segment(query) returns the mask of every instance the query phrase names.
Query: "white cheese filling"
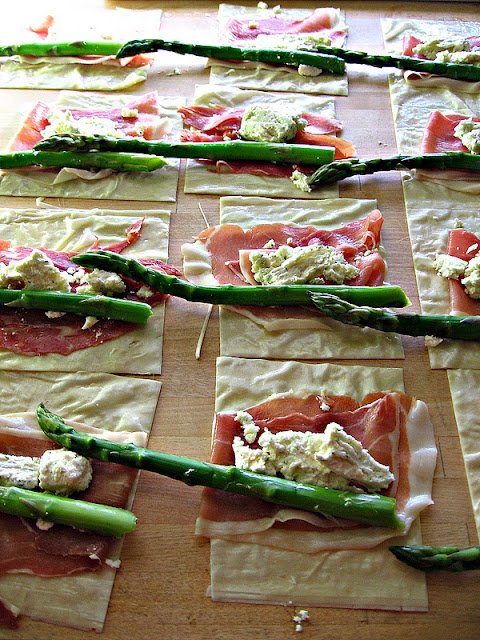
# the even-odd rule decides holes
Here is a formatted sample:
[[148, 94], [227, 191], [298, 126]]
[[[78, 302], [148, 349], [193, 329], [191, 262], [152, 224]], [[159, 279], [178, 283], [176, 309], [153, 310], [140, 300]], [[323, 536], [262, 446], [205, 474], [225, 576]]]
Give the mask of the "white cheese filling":
[[413, 52], [430, 60], [441, 62], [445, 62], [465, 64], [476, 64], [480, 63], [480, 48], [476, 47], [472, 47], [467, 39], [460, 37], [451, 37], [453, 38], [437, 39], [422, 43], [413, 48]]
[[461, 140], [462, 144], [473, 154], [480, 154], [480, 122], [475, 122], [471, 119], [466, 119], [459, 122], [454, 129], [454, 135]]
[[347, 434], [341, 426], [332, 421], [325, 429], [323, 433], [304, 432], [289, 430], [274, 434], [265, 428], [258, 439], [259, 448], [252, 448], [236, 435], [232, 446], [235, 457], [235, 465], [240, 468], [272, 476], [279, 474], [286, 479], [307, 484], [342, 490], [358, 490], [358, 485], [367, 491], [374, 492], [386, 488], [395, 478], [388, 467], [376, 461], [358, 440]]
[[5, 288], [16, 289], [21, 288], [35, 290], [56, 290], [66, 292], [70, 291], [69, 279], [67, 274], [61, 271], [55, 266], [50, 258], [38, 249], [34, 249], [26, 258], [19, 260], [11, 260], [8, 265], [0, 263], [0, 288]]
[[20, 456], [4, 454], [0, 454], [0, 486], [13, 486], [31, 490], [39, 488], [47, 492], [65, 496], [87, 489], [92, 479], [92, 466], [88, 459], [74, 452], [64, 449], [47, 450], [41, 457]]
[[358, 268], [346, 261], [342, 253], [337, 252], [334, 247], [317, 244], [313, 244], [303, 247], [292, 247], [284, 244], [274, 251], [259, 250], [250, 252], [250, 257], [252, 272], [256, 281], [264, 285], [297, 284], [316, 284], [328, 281], [341, 284], [358, 276], [360, 272]]
[[293, 139], [299, 130], [303, 129], [307, 123], [302, 116], [302, 112], [288, 104], [269, 105], [263, 104], [253, 104], [246, 108], [242, 117], [241, 125], [239, 131], [240, 136], [246, 140], [270, 142], [284, 142]]
[[438, 254], [434, 261], [434, 267], [439, 275], [443, 277], [458, 280], [465, 288], [466, 293], [471, 297], [475, 299], [480, 299], [480, 255], [477, 255], [469, 261], [467, 261], [445, 254]]

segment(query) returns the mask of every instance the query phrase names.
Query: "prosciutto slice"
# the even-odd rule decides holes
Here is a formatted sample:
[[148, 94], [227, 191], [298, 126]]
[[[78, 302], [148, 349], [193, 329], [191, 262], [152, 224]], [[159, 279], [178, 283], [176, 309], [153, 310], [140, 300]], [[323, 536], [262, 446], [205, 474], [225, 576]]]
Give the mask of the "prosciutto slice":
[[[55, 42], [68, 41], [71, 37], [71, 31], [72, 17], [75, 22], [77, 29], [83, 29], [84, 35], [77, 31], [77, 37], [78, 41], [98, 38], [101, 39], [118, 39], [118, 35], [107, 35], [105, 28], [98, 27], [103, 31], [101, 36], [92, 35], [93, 29], [91, 24], [79, 24], [78, 20], [79, 16], [70, 16], [68, 34], [65, 29], [65, 22], [57, 15], [46, 14], [46, 15], [35, 17], [33, 21], [26, 25], [24, 29], [19, 29], [18, 37], [12, 41], [21, 41], [30, 42], [36, 39], [43, 42]], [[153, 61], [152, 56], [147, 54], [138, 54], [124, 59], [116, 60], [114, 56], [98, 56], [94, 55], [80, 56], [70, 56], [69, 61], [87, 61], [94, 64], [106, 64], [116, 66], [141, 67], [150, 66]], [[120, 17], [112, 13], [113, 18]], [[114, 24], [115, 20], [111, 18], [111, 23]]]
[[[420, 59], [426, 59], [426, 57], [418, 53], [414, 52], [414, 48], [425, 43], [426, 42], [413, 35], [408, 34], [404, 36], [402, 44], [402, 55]], [[409, 82], [413, 82], [413, 83], [427, 80], [431, 78], [441, 78], [441, 76], [424, 72], [414, 71], [409, 70], [404, 72], [405, 76]], [[471, 36], [466, 39], [472, 48], [480, 46], [480, 36]]]
[[[354, 286], [377, 286], [384, 283], [386, 272], [386, 263], [378, 250], [383, 217], [379, 210], [375, 210], [366, 217], [334, 230], [323, 230], [310, 226], [291, 226], [280, 223], [259, 225], [247, 230], [233, 224], [218, 225], [204, 230], [193, 243], [184, 244], [182, 248], [184, 259], [184, 274], [187, 279], [198, 284], [218, 285], [222, 284], [245, 285], [249, 283], [243, 274], [240, 262], [242, 253], [261, 248], [272, 241], [275, 247], [286, 244], [292, 247], [307, 246], [312, 243], [333, 246], [350, 263], [355, 265], [360, 271], [358, 276], [345, 283]], [[331, 325], [321, 313], [309, 307], [272, 307], [268, 308], [229, 306], [229, 311], [247, 317], [269, 331], [296, 329], [331, 330]]]
[[[480, 118], [456, 114], [445, 114], [438, 111], [433, 111], [429, 116], [425, 126], [421, 147], [421, 153], [432, 153], [458, 151], [466, 153], [470, 153], [469, 149], [465, 147], [459, 138], [455, 136], [454, 130], [458, 123], [466, 119], [470, 119], [476, 122], [480, 122]], [[429, 170], [421, 171], [417, 170], [416, 173], [418, 177], [445, 181], [450, 180], [459, 180], [471, 182], [478, 182], [478, 173], [466, 170]]]
[[[33, 520], [28, 520], [2, 513], [0, 520], [0, 537], [2, 541], [2, 553], [0, 557], [0, 574], [15, 573], [27, 573], [44, 577], [56, 577], [100, 570], [114, 548], [117, 539], [110, 537], [78, 530], [62, 525], [56, 525], [46, 530], [39, 529]], [[131, 492], [134, 486], [138, 471], [124, 466], [92, 460], [93, 478], [88, 490], [74, 497], [96, 503], [123, 508], [127, 508]], [[11, 455], [39, 456], [48, 449], [57, 447], [50, 440], [46, 439], [35, 424], [35, 415], [26, 413], [13, 427], [4, 421], [0, 421], [0, 452]], [[96, 429], [92, 431], [101, 433], [100, 437], [127, 442], [133, 435], [129, 433], [113, 433]], [[16, 428], [20, 422], [21, 428]]]
[[[48, 318], [44, 311], [0, 306], [0, 348], [20, 354], [32, 356], [45, 355], [52, 353], [68, 355], [76, 351], [101, 344], [136, 330], [139, 326], [134, 323], [108, 319], [99, 319], [92, 327], [84, 328], [85, 318], [74, 314], [68, 313], [56, 318]], [[127, 229], [125, 240], [103, 248], [117, 253], [121, 252], [140, 238], [143, 219], [139, 219]], [[12, 260], [19, 260], [29, 256], [33, 249], [29, 247], [19, 247], [11, 248], [8, 242], [2, 241], [0, 245], [0, 262], [7, 265]], [[63, 252], [40, 248], [51, 259], [56, 267], [62, 271], [79, 268], [70, 259], [76, 252]], [[180, 275], [179, 271], [160, 260], [148, 259], [142, 262], [147, 266], [174, 275]], [[145, 302], [136, 293], [142, 285], [128, 280], [126, 299]], [[153, 307], [163, 302], [165, 298], [164, 294], [156, 293], [148, 299], [148, 303]], [[97, 241], [91, 249], [100, 248]], [[76, 286], [72, 284], [72, 292], [76, 291]]]
[[346, 31], [339, 23], [338, 11], [330, 8], [318, 8], [305, 18], [301, 19], [293, 19], [287, 15], [271, 15], [253, 20], [247, 19], [232, 18], [227, 22], [223, 34], [224, 38], [233, 45], [248, 47], [260, 35], [302, 34], [310, 34], [323, 35], [329, 37], [333, 44], [342, 44], [344, 40]]
[[[421, 463], [418, 454], [420, 450], [434, 449], [433, 437], [430, 432], [421, 443], [412, 438], [412, 428], [418, 429], [418, 414], [428, 418], [425, 405], [401, 392], [394, 391], [389, 393], [368, 394], [360, 403], [347, 396], [312, 395], [302, 398], [286, 394], [246, 409], [262, 432], [265, 428], [274, 433], [289, 429], [305, 432], [322, 433], [330, 422], [336, 422], [361, 443], [377, 461], [389, 466], [396, 479], [381, 493], [397, 498], [396, 512], [404, 522], [406, 531], [421, 510], [431, 502], [431, 489], [435, 459], [425, 457]], [[231, 494], [207, 488], [203, 492], [201, 508], [197, 524], [197, 534], [209, 537], [256, 543], [293, 550], [311, 553], [327, 548], [369, 548], [392, 536], [398, 535], [398, 531], [391, 531], [343, 520], [286, 508], [254, 498]], [[211, 460], [217, 464], [234, 465], [232, 445], [235, 436], [243, 437], [243, 432], [235, 413], [216, 413], [214, 425], [214, 439]]]
[[[447, 255], [459, 258], [468, 262], [477, 255], [480, 249], [480, 238], [474, 234], [462, 228], [457, 228], [448, 231]], [[475, 299], [468, 295], [460, 281], [449, 278], [448, 282], [450, 295], [450, 313], [454, 315], [480, 315], [480, 300]]]
[[[127, 110], [135, 110], [137, 114], [129, 116], [121, 115], [125, 111], [121, 108], [99, 109], [92, 109], [86, 110], [55, 107], [64, 111], [69, 111], [75, 120], [92, 117], [108, 119], [115, 123], [115, 127], [123, 137], [139, 137], [139, 125], [141, 125], [142, 135], [145, 139], [155, 139], [159, 137], [159, 123], [160, 119], [156, 92], [151, 92], [137, 98], [133, 98], [126, 106]], [[27, 151], [32, 149], [38, 142], [44, 138], [44, 131], [50, 123], [49, 118], [51, 107], [42, 101], [38, 101], [29, 113], [21, 127], [8, 146], [11, 151]]]
[[[348, 284], [378, 285], [383, 282], [386, 268], [383, 259], [377, 251], [380, 243], [380, 234], [383, 223], [383, 216], [379, 210], [374, 210], [369, 216], [334, 230], [323, 230], [310, 226], [290, 226], [279, 223], [258, 225], [245, 231], [241, 227], [231, 224], [215, 226], [205, 230], [198, 236], [197, 241], [211, 255], [212, 274], [218, 284], [246, 285], [246, 280], [241, 276], [238, 264], [240, 251], [264, 248], [272, 239], [275, 247], [286, 244], [292, 247], [298, 247], [316, 244], [332, 246], [351, 263], [355, 263], [362, 271], [362, 265], [368, 265], [367, 272], [348, 282]], [[195, 279], [186, 273], [188, 279]]]
[[[181, 141], [202, 142], [213, 142], [228, 139], [240, 139], [239, 132], [245, 108], [230, 107], [191, 105], [178, 109], [185, 128], [180, 132]], [[335, 147], [334, 159], [342, 159], [354, 156], [356, 152], [355, 147], [349, 142], [333, 135], [342, 132], [343, 124], [335, 118], [320, 114], [302, 113], [302, 117], [306, 122], [305, 129], [298, 131], [291, 143]], [[212, 161], [204, 161], [205, 163], [215, 165], [217, 171], [286, 177], [290, 177], [292, 170], [290, 166], [263, 162], [259, 163]], [[303, 172], [310, 173], [314, 170], [310, 167], [302, 167]]]

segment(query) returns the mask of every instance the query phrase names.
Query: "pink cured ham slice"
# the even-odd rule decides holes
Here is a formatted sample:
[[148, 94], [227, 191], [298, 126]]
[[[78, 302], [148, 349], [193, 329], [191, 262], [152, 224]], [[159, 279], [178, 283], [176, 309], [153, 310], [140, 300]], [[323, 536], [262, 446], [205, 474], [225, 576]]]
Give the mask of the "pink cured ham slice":
[[[182, 141], [201, 142], [217, 141], [240, 138], [239, 132], [245, 108], [193, 105], [178, 109], [185, 127], [180, 134]], [[342, 131], [343, 127], [341, 122], [335, 118], [319, 114], [302, 113], [302, 117], [307, 123], [303, 130], [298, 131], [292, 143], [334, 147], [335, 151], [334, 159], [342, 159], [354, 156], [356, 152], [355, 147], [349, 142], [333, 135]], [[291, 167], [286, 165], [282, 166], [269, 163], [226, 162], [204, 161], [216, 166], [218, 172], [248, 173], [252, 175], [268, 175], [280, 177], [291, 177]], [[301, 169], [308, 173], [310, 169], [306, 167]]]
[[438, 111], [435, 111], [430, 114], [425, 127], [421, 148], [422, 153], [429, 153], [455, 151], [460, 151], [465, 153], [469, 153], [469, 151], [455, 134], [454, 129], [461, 121], [470, 119], [474, 122], [480, 122], [480, 118], [454, 114], [444, 114]]
[[[312, 395], [306, 398], [280, 396], [256, 406], [245, 409], [260, 428], [260, 434], [265, 427], [273, 433], [289, 429], [305, 432], [322, 433], [330, 422], [336, 422], [363, 445], [377, 461], [390, 467], [396, 479], [381, 493], [397, 498], [396, 512], [402, 517], [409, 508], [410, 500], [415, 501], [414, 488], [410, 485], [409, 470], [411, 454], [407, 430], [407, 417], [416, 401], [403, 393], [394, 391], [386, 394], [370, 394], [360, 403], [346, 396], [332, 396], [328, 397]], [[216, 537], [219, 528], [231, 535], [241, 534], [247, 525], [261, 531], [265, 519], [272, 520], [282, 507], [259, 499], [236, 495], [211, 489], [204, 489], [200, 512], [201, 534]], [[234, 464], [232, 445], [234, 436], [244, 437], [241, 425], [235, 419], [236, 413], [218, 413], [215, 417], [213, 446], [211, 460], [217, 464], [230, 465]], [[375, 529], [346, 520], [326, 518], [314, 516], [303, 519], [304, 512], [290, 513], [286, 521], [273, 521], [271, 529], [295, 531], [322, 531], [343, 528]], [[330, 406], [328, 412], [321, 408], [325, 403]]]
[[[62, 109], [70, 112], [75, 120], [92, 116], [112, 120], [115, 124], [116, 128], [125, 137], [139, 137], [137, 125], [141, 125], [144, 139], [155, 139], [157, 130], [158, 117], [158, 105], [156, 92], [151, 92], [137, 98], [133, 98], [127, 105], [128, 109], [137, 110], [137, 114], [133, 116], [122, 116], [122, 108], [82, 110], [78, 109]], [[8, 147], [12, 151], [30, 151], [44, 136], [44, 131], [49, 124], [49, 115], [51, 107], [39, 100], [34, 106]]]
[[[414, 48], [419, 45], [424, 44], [424, 41], [412, 35], [408, 35], [403, 38], [402, 55], [410, 57], [415, 57], [421, 59], [426, 59], [425, 56], [419, 54], [414, 52]], [[480, 36], [471, 36], [466, 38], [470, 44], [471, 48], [480, 46]]]
[[[116, 539], [109, 537], [78, 530], [65, 526], [57, 525], [47, 530], [38, 529], [33, 522], [3, 513], [0, 522], [0, 536], [2, 540], [2, 553], [0, 557], [0, 574], [25, 572], [44, 577], [55, 577], [99, 570], [103, 566]], [[92, 502], [126, 508], [130, 493], [139, 471], [119, 465], [92, 460], [93, 474], [92, 482], [87, 490], [75, 497]], [[40, 456], [45, 450], [57, 447], [52, 442], [35, 437], [0, 432], [0, 452], [12, 455]]]
[[[477, 255], [480, 249], [480, 239], [474, 234], [461, 228], [450, 230], [448, 234], [447, 254], [459, 258], [468, 262]], [[463, 285], [457, 280], [449, 279], [450, 303], [450, 313], [454, 315], [470, 315], [475, 316], [480, 315], [480, 300], [475, 299], [467, 294]]]
[[[182, 107], [178, 110], [185, 125], [206, 133], [214, 133], [218, 134], [235, 132], [239, 130], [241, 125], [241, 121], [245, 110], [244, 108], [230, 107], [192, 105], [190, 106]], [[306, 113], [302, 113], [302, 117], [306, 122], [305, 131], [312, 133], [323, 134], [337, 133], [342, 131], [342, 123], [336, 119], [328, 116]]]
[[[25, 41], [30, 42], [34, 33], [37, 36], [39, 41], [43, 41], [48, 40], [52, 35], [52, 41], [56, 40], [58, 42], [58, 35], [55, 31], [57, 22], [53, 15], [46, 15], [34, 23], [29, 24], [24, 31], [29, 34]], [[153, 62], [153, 58], [147, 54], [139, 54], [123, 59], [117, 60], [112, 56], [97, 56], [93, 55], [81, 56], [74, 56], [74, 58], [93, 61], [97, 59], [99, 63], [117, 66], [139, 67], [146, 66], [150, 66]]]
[[[52, 353], [67, 355], [79, 350], [95, 346], [127, 334], [139, 328], [136, 324], [117, 320], [101, 319], [89, 328], [83, 328], [85, 321], [83, 317], [69, 313], [57, 318], [48, 318], [43, 311], [0, 306], [0, 348], [20, 354], [32, 356], [45, 355]], [[143, 219], [139, 219], [127, 229], [125, 240], [103, 248], [103, 249], [119, 253], [137, 240], [140, 236]], [[31, 254], [33, 248], [23, 247], [10, 248], [9, 243], [2, 241], [0, 245], [0, 262], [7, 264], [12, 260], [20, 260]], [[70, 259], [76, 252], [60, 252], [42, 248], [41, 250], [51, 259], [56, 267], [62, 271], [72, 268], [79, 269]], [[165, 272], [171, 275], [180, 275], [180, 270], [165, 264], [162, 260], [147, 259], [140, 261], [148, 267]], [[124, 298], [145, 302], [135, 294], [142, 285], [126, 279], [128, 292]], [[162, 303], [167, 297], [157, 292], [147, 300], [152, 307]], [[97, 241], [92, 248], [100, 248]], [[71, 291], [75, 291], [74, 284]]]
[[320, 244], [332, 246], [338, 251], [342, 253], [347, 261], [353, 263], [358, 260], [365, 260], [364, 264], [369, 264], [369, 276], [363, 284], [373, 283], [376, 285], [382, 282], [385, 272], [385, 263], [376, 250], [379, 246], [383, 217], [380, 211], [375, 210], [367, 217], [334, 230], [320, 230], [312, 226], [290, 226], [279, 223], [258, 225], [246, 231], [236, 225], [221, 225], [207, 229], [198, 236], [198, 240], [203, 243], [211, 256], [213, 275], [219, 284], [246, 285], [245, 279], [241, 276], [238, 264], [240, 251], [262, 248], [273, 239], [275, 246], [288, 244], [292, 247]]
[[[467, 153], [471, 153], [463, 144], [459, 138], [455, 136], [454, 131], [455, 127], [463, 120], [470, 119], [476, 122], [480, 122], [480, 118], [456, 114], [445, 114], [438, 111], [433, 111], [429, 116], [426, 123], [422, 139], [421, 148], [421, 153], [438, 153], [456, 151]], [[445, 181], [450, 180], [459, 180], [471, 182], [478, 182], [478, 173], [473, 171], [451, 169], [453, 170], [417, 170], [418, 177], [423, 178], [432, 178]]]
[[279, 15], [254, 20], [233, 18], [226, 24], [223, 35], [226, 40], [236, 46], [248, 47], [260, 35], [270, 35], [311, 33], [328, 36], [334, 45], [339, 45], [343, 43], [346, 32], [338, 23], [338, 15], [334, 10], [318, 8], [304, 19], [293, 19]]
[[[383, 217], [380, 211], [376, 210], [365, 218], [351, 223], [332, 231], [320, 230], [312, 226], [290, 226], [279, 223], [258, 225], [246, 231], [236, 225], [221, 225], [207, 229], [198, 236], [197, 241], [204, 245], [210, 256], [213, 277], [218, 284], [231, 284], [239, 286], [249, 284], [242, 272], [240, 261], [241, 256], [253, 250], [262, 248], [272, 239], [277, 246], [288, 244], [293, 247], [318, 243], [335, 247], [337, 251], [342, 253], [347, 261], [355, 265], [360, 271], [359, 276], [345, 283], [354, 286], [378, 286], [384, 283], [386, 271], [385, 261], [377, 249], [380, 243], [380, 235], [383, 222]], [[329, 329], [325, 324], [323, 315], [310, 307], [271, 307], [269, 308], [228, 306], [229, 311], [248, 318], [268, 331], [295, 329]], [[200, 283], [204, 281], [186, 273], [188, 279]]]
[[[426, 59], [424, 56], [414, 52], [414, 48], [426, 42], [413, 35], [407, 35], [403, 37], [402, 50], [402, 55], [422, 59]], [[405, 76], [410, 83], [429, 78], [441, 77], [429, 73], [409, 70], [404, 72]], [[471, 36], [466, 38], [472, 48], [480, 46], [480, 36]]]

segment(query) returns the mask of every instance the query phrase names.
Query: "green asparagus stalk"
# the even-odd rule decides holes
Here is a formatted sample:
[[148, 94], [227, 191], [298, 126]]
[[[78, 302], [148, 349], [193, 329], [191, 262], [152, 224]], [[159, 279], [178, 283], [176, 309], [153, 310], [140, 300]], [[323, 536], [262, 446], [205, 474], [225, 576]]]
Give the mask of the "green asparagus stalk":
[[312, 305], [311, 293], [332, 292], [343, 299], [356, 303], [365, 302], [374, 306], [404, 307], [409, 305], [410, 301], [400, 287], [390, 285], [374, 287], [366, 286], [326, 285], [294, 285], [240, 286], [233, 285], [211, 286], [197, 285], [146, 267], [134, 259], [106, 251], [99, 250], [77, 255], [72, 258], [75, 263], [91, 269], [98, 268], [115, 272], [139, 282], [146, 284], [159, 292], [183, 298], [188, 301], [222, 305], [270, 306], [283, 305]]
[[97, 42], [81, 41], [59, 43], [43, 42], [16, 44], [0, 46], [0, 57], [23, 56], [32, 56], [36, 57], [51, 56], [83, 56], [87, 55], [104, 56], [115, 56], [121, 48], [121, 44], [106, 40]]
[[48, 493], [28, 490], [12, 486], [8, 487], [0, 486], [0, 512], [27, 518], [40, 519], [49, 522], [71, 526], [83, 530], [99, 533], [103, 535], [119, 537], [134, 530], [136, 526], [136, 517], [130, 511], [115, 507], [93, 503], [77, 499], [59, 496]]
[[389, 67], [422, 72], [449, 77], [460, 80], [475, 81], [480, 80], [480, 66], [472, 64], [445, 63], [403, 56], [376, 55], [329, 46], [316, 45], [314, 50], [305, 49], [292, 51], [280, 49], [241, 48], [221, 45], [203, 45], [153, 39], [129, 41], [116, 54], [117, 58], [127, 57], [140, 53], [167, 50], [182, 54], [189, 54], [220, 59], [241, 60], [251, 60], [293, 66], [304, 64], [320, 68], [324, 71], [343, 75], [345, 68], [340, 64], [345, 62], [378, 67]]
[[152, 314], [151, 307], [145, 303], [99, 295], [87, 295], [57, 291], [51, 291], [0, 289], [0, 304], [9, 307], [67, 312], [85, 316], [94, 316], [98, 318], [107, 318], [140, 324], [144, 325]]
[[406, 313], [399, 314], [390, 310], [352, 304], [334, 295], [311, 293], [311, 299], [316, 308], [329, 317], [344, 323], [360, 327], [369, 327], [380, 331], [396, 333], [413, 336], [431, 336], [459, 340], [480, 341], [480, 316], [430, 315], [426, 314]]
[[30, 166], [53, 167], [68, 167], [80, 169], [99, 169], [106, 168], [118, 171], [133, 171], [150, 172], [162, 167], [167, 163], [164, 158], [150, 155], [119, 153], [74, 153], [69, 151], [59, 152], [37, 151], [29, 151], [0, 154], [0, 169], [13, 169]]
[[231, 161], [264, 161], [294, 164], [298, 163], [316, 165], [321, 165], [331, 162], [334, 156], [334, 148], [302, 144], [276, 143], [235, 140], [224, 142], [178, 142], [148, 141], [137, 138], [122, 139], [104, 136], [89, 136], [55, 135], [46, 138], [35, 145], [36, 151], [106, 152], [122, 152], [148, 154], [167, 157], [209, 159]]
[[375, 55], [362, 52], [349, 50], [337, 47], [321, 45], [315, 45], [315, 51], [320, 53], [333, 55], [341, 58], [349, 63], [360, 64], [379, 68], [388, 67], [421, 72], [448, 77], [459, 80], [474, 81], [480, 81], [480, 66], [473, 64], [463, 64], [444, 62], [440, 62], [407, 56]]
[[383, 171], [415, 169], [437, 169], [441, 170], [452, 169], [458, 169], [476, 171], [480, 171], [480, 155], [476, 154], [460, 152], [444, 152], [419, 155], [397, 155], [392, 157], [363, 160], [354, 158], [334, 161], [316, 170], [306, 181], [308, 186], [313, 189], [328, 184], [332, 184], [349, 177], [360, 175], [367, 175]]
[[181, 481], [190, 486], [199, 485], [262, 499], [273, 503], [349, 519], [377, 526], [396, 528], [403, 528], [403, 524], [395, 512], [396, 499], [375, 494], [355, 493], [302, 484], [280, 478], [260, 474], [230, 466], [212, 464], [181, 456], [173, 455], [138, 447], [132, 444], [114, 443], [77, 431], [65, 424], [61, 417], [47, 410], [41, 403], [36, 412], [38, 423], [45, 434], [55, 442], [82, 455], [153, 472]]
[[443, 570], [453, 572], [476, 570], [480, 570], [480, 546], [475, 546], [463, 548], [453, 547], [434, 547], [423, 545], [409, 545], [405, 546], [390, 546], [389, 549], [398, 559], [410, 566], [424, 571]]
[[324, 72], [340, 75], [345, 73], [345, 61], [336, 55], [305, 51], [290, 51], [278, 49], [247, 48], [224, 45], [211, 45], [184, 43], [177, 41], [168, 41], [161, 39], [144, 39], [126, 42], [116, 54], [117, 59], [128, 57], [141, 53], [155, 52], [161, 50], [171, 51], [180, 54], [191, 54], [197, 56], [236, 61], [245, 60], [297, 67], [301, 65], [307, 65], [320, 69]]

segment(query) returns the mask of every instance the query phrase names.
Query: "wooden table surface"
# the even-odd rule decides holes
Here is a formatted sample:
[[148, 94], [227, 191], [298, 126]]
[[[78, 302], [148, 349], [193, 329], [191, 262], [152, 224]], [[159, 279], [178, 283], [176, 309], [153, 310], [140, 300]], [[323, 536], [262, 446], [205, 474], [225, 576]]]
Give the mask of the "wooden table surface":
[[[279, 640], [296, 634], [289, 609], [279, 606], [216, 603], [205, 596], [209, 581], [209, 543], [193, 536], [201, 490], [143, 471], [134, 504], [138, 522], [137, 530], [126, 538], [102, 637], [107, 640], [157, 639], [246, 639]], [[219, 352], [218, 312], [212, 313], [199, 361], [195, 357], [195, 349], [206, 311], [204, 306], [171, 299], [167, 304], [164, 348], [163, 385], [150, 441], [151, 448], [208, 460], [214, 406], [215, 360]], [[422, 339], [404, 338], [405, 361], [371, 361], [378, 366], [403, 366], [407, 393], [428, 402], [439, 450], [433, 493], [435, 503], [421, 517], [425, 544], [478, 545], [478, 541], [445, 370], [431, 370]], [[480, 637], [480, 614], [477, 573], [446, 574], [441, 572], [427, 575], [429, 610], [426, 614], [310, 607], [310, 622], [304, 628], [302, 638], [354, 640], [438, 638], [472, 640]], [[344, 122], [344, 138], [354, 143], [363, 158], [394, 154], [396, 149], [386, 71], [373, 70], [351, 75], [348, 97], [336, 97], [337, 116]], [[403, 286], [417, 311], [418, 302], [399, 174], [393, 173], [360, 178], [341, 186], [341, 196], [377, 199], [385, 220], [383, 235], [390, 269], [390, 281]], [[384, 51], [380, 22], [383, 17], [400, 17], [471, 20], [478, 19], [478, 3], [353, 1], [333, 3], [345, 11], [349, 29], [348, 48], [375, 52]], [[165, 38], [187, 40], [191, 28], [216, 29], [216, 4], [197, 0], [189, 2], [107, 2], [105, 6], [163, 8], [162, 33]], [[211, 225], [218, 221], [218, 197], [183, 194], [183, 162], [177, 200], [171, 220], [170, 263], [181, 265], [180, 245], [204, 228], [200, 207]], [[179, 75], [172, 75], [167, 68], [130, 92], [138, 94], [155, 89], [162, 95], [183, 95], [191, 102], [195, 85], [208, 83], [209, 74], [200, 58], [188, 65], [178, 56]], [[83, 640], [95, 634], [54, 626], [22, 618], [19, 630], [12, 632], [0, 630], [0, 638]], [[17, 108], [32, 98], [33, 90], [2, 90], [0, 117], [0, 142], [5, 145]], [[0, 206], [34, 206], [33, 198], [0, 198]], [[122, 203], [110, 201], [105, 206], [141, 209], [165, 205], [156, 203]], [[72, 206], [96, 206], [98, 201], [69, 201]], [[283, 6], [322, 6], [311, 2], [284, 2]], [[84, 7], [104, 6], [101, 0], [88, 0]], [[35, 92], [51, 101], [56, 92]], [[67, 201], [46, 200], [56, 205]]]

